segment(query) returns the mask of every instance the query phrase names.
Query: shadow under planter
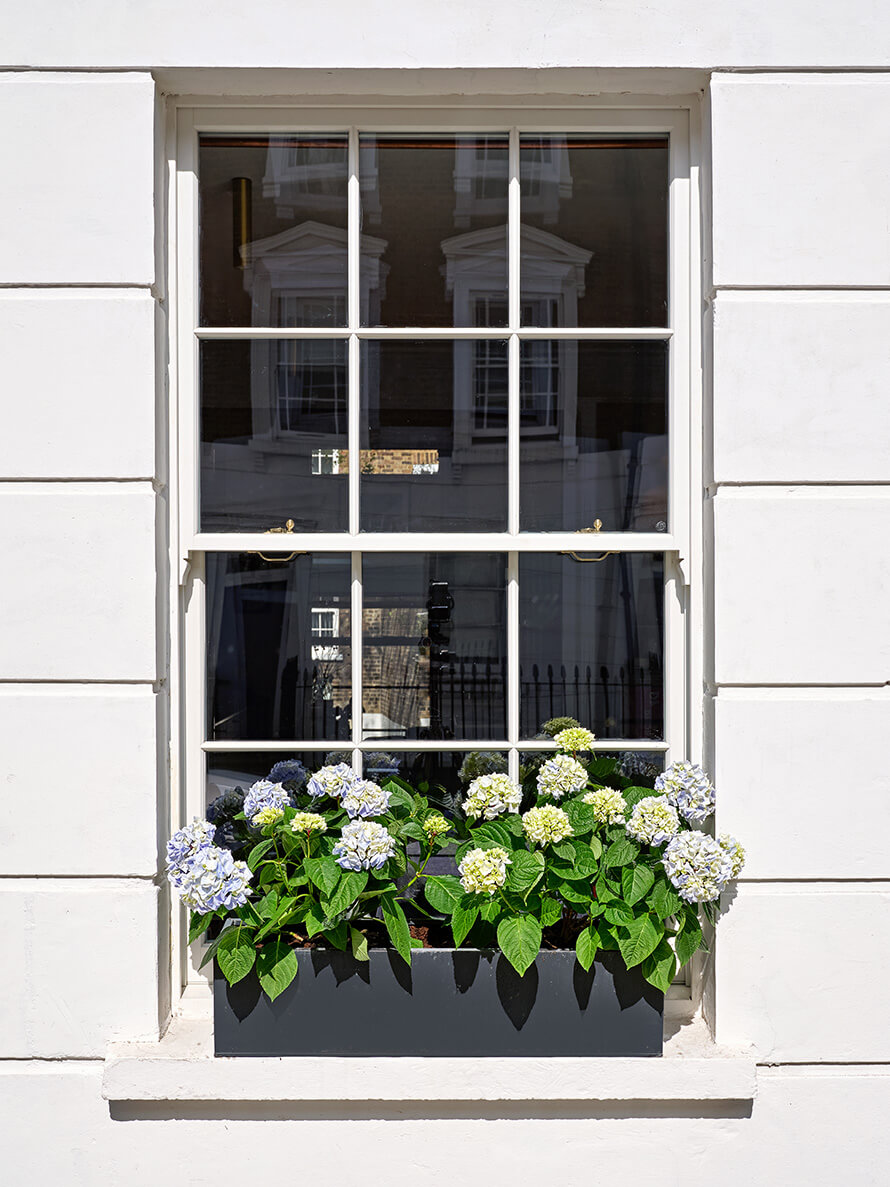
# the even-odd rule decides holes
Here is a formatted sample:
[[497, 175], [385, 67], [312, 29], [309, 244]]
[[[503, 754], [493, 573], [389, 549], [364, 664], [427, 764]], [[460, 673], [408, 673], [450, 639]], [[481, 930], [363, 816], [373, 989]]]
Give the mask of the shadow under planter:
[[600, 952], [589, 972], [583, 970], [572, 951], [542, 951], [523, 977], [496, 950], [414, 950], [410, 969], [394, 951], [372, 949], [369, 962], [360, 962], [347, 952], [298, 949], [299, 973], [290, 986], [272, 1003], [262, 992], [255, 973], [230, 987], [216, 968], [214, 983], [215, 1053], [220, 1056], [495, 1056], [660, 1056], [662, 1051], [663, 994], [647, 983], [638, 968], [627, 970], [618, 952]]

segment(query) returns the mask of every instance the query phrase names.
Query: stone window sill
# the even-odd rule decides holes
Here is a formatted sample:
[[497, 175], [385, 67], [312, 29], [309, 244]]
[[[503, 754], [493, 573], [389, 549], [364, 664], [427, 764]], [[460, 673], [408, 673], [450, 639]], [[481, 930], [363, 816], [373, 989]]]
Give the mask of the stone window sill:
[[213, 1054], [212, 1024], [208, 1018], [175, 1017], [163, 1039], [157, 1044], [112, 1044], [106, 1057], [102, 1095], [111, 1102], [364, 1102], [576, 1102], [734, 1102], [736, 1109], [752, 1102], [756, 1089], [756, 1064], [752, 1056], [715, 1047], [703, 1023], [696, 1021], [684, 1026], [666, 1042], [662, 1059], [604, 1058], [555, 1058], [465, 1059], [300, 1057], [296, 1058], [216, 1058]]

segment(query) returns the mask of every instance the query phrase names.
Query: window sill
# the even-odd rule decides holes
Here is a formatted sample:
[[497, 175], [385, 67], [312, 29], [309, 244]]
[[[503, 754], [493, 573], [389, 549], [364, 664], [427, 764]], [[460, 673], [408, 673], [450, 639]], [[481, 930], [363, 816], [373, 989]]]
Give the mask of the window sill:
[[207, 1018], [178, 1017], [158, 1044], [113, 1044], [108, 1050], [103, 1079], [103, 1097], [109, 1101], [202, 1102], [482, 1102], [699, 1101], [752, 1102], [756, 1091], [756, 1064], [751, 1056], [715, 1047], [701, 1021], [687, 1025], [665, 1043], [664, 1058], [451, 1059], [302, 1057], [298, 1058], [214, 1058], [211, 1022]]

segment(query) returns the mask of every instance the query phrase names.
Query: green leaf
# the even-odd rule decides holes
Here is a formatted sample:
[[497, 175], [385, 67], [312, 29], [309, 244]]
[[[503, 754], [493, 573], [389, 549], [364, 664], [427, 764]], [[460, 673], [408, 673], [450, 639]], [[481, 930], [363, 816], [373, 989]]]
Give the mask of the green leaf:
[[295, 952], [282, 940], [277, 939], [264, 944], [257, 954], [256, 963], [261, 987], [273, 1002], [293, 980], [298, 971], [298, 962]]
[[591, 901], [592, 893], [589, 884], [585, 884], [579, 885], [575, 883], [564, 880], [559, 883], [556, 891], [569, 902], [586, 908]]
[[500, 821], [490, 821], [478, 827], [470, 830], [473, 841], [476, 846], [481, 848], [502, 847], [509, 852], [513, 849], [514, 839], [513, 834], [507, 826]]
[[625, 866], [634, 861], [638, 855], [640, 850], [637, 844], [625, 838], [621, 838], [610, 845], [603, 860], [605, 866], [611, 868]]
[[452, 916], [452, 930], [455, 947], [460, 947], [478, 917], [480, 913], [480, 905], [476, 896], [465, 895], [462, 900], [455, 906]]
[[266, 893], [256, 906], [261, 918], [269, 920], [274, 917], [278, 909], [279, 894], [275, 888]]
[[591, 848], [586, 842], [578, 841], [575, 845], [575, 859], [572, 877], [578, 879], [591, 877], [598, 870], [598, 861]]
[[410, 820], [401, 825], [401, 831], [404, 836], [419, 841], [425, 845], [428, 839], [421, 825], [416, 821]]
[[573, 865], [576, 857], [575, 848], [571, 841], [566, 840], [557, 845], [552, 846], [550, 852], [562, 859], [570, 865]]
[[389, 812], [396, 812], [403, 811], [407, 813], [411, 812], [414, 806], [413, 794], [397, 785], [391, 778], [386, 789], [390, 791]]
[[680, 930], [676, 938], [675, 945], [676, 953], [680, 968], [686, 964], [691, 957], [701, 946], [703, 938], [701, 928], [694, 914], [687, 912], [683, 917]]
[[361, 931], [351, 926], [349, 930], [352, 954], [358, 961], [368, 961], [369, 957], [367, 937]]
[[676, 914], [680, 908], [682, 901], [670, 884], [664, 877], [660, 876], [656, 880], [652, 890], [647, 900], [653, 911], [659, 918], [664, 919]]
[[645, 959], [642, 965], [642, 972], [645, 979], [655, 987], [663, 992], [667, 991], [676, 974], [676, 961], [670, 945], [663, 939], [652, 954]]
[[344, 871], [332, 896], [326, 899], [322, 905], [329, 918], [335, 917], [352, 905], [359, 895], [364, 891], [368, 881], [368, 871]]
[[261, 841], [252, 848], [247, 858], [247, 863], [250, 870], [255, 872], [263, 856], [273, 847], [274, 841], [271, 839], [266, 839]]
[[216, 957], [220, 970], [230, 985], [240, 981], [252, 970], [256, 957], [253, 932], [242, 926], [234, 926], [224, 930], [216, 951]]
[[558, 922], [562, 915], [562, 908], [560, 903], [555, 899], [551, 897], [543, 897], [539, 915], [542, 927], [548, 927]]
[[588, 839], [590, 848], [594, 856], [598, 861], [601, 857], [603, 852], [603, 845], [601, 840], [594, 834]]
[[208, 945], [199, 964], [199, 969], [203, 968], [215, 955], [221, 940], [226, 931], [224, 931], [212, 941]]
[[498, 944], [507, 959], [520, 975], [524, 974], [534, 961], [540, 949], [542, 936], [541, 924], [531, 915], [516, 915], [503, 917], [497, 926], [497, 936]]
[[331, 856], [304, 859], [304, 868], [310, 880], [326, 897], [330, 898], [339, 881], [343, 872], [341, 868]]
[[214, 913], [201, 915], [191, 911], [189, 919], [188, 943], [192, 943], [204, 933], [212, 921], [216, 917]]
[[311, 938], [313, 936], [324, 930], [328, 923], [328, 919], [321, 907], [317, 904], [313, 902], [307, 908], [303, 920], [307, 936]]
[[650, 788], [644, 788], [635, 786], [631, 786], [624, 789], [621, 793], [625, 800], [629, 808], [631, 808], [642, 799], [657, 796], [659, 793]]
[[464, 890], [458, 877], [451, 875], [427, 877], [424, 884], [425, 897], [433, 909], [447, 915], [451, 915], [455, 907], [464, 895]]
[[394, 947], [406, 962], [410, 964], [410, 954], [411, 950], [409, 926], [403, 910], [392, 896], [384, 896], [381, 900], [381, 905], [384, 923]]
[[627, 935], [619, 934], [619, 948], [626, 965], [629, 969], [639, 964], [654, 951], [663, 937], [663, 929], [657, 926], [649, 914], [636, 917], [629, 923], [622, 926]]
[[543, 876], [545, 868], [545, 858], [540, 852], [529, 852], [525, 850], [517, 850], [512, 854], [510, 866], [508, 866], [506, 884], [509, 890], [525, 895], [538, 883]]
[[589, 971], [600, 944], [599, 934], [596, 928], [588, 925], [579, 935], [576, 942], [576, 955], [579, 962], [585, 971]]
[[605, 906], [603, 913], [605, 919], [609, 924], [626, 925], [632, 922], [634, 918], [633, 910], [630, 906], [620, 901], [615, 901]]
[[637, 865], [633, 867], [625, 867], [622, 871], [621, 881], [623, 897], [628, 904], [633, 905], [643, 898], [652, 886], [655, 880], [654, 872], [646, 865]]
[[341, 921], [335, 928], [326, 928], [324, 932], [325, 938], [336, 948], [342, 951], [346, 949], [348, 940], [348, 926], [345, 921]]
[[486, 922], [490, 923], [495, 922], [503, 909], [502, 903], [497, 898], [488, 898], [480, 905], [480, 918]]
[[511, 814], [504, 817], [499, 822], [513, 837], [522, 838], [524, 833], [521, 817], [516, 814]]
[[592, 806], [583, 803], [581, 797], [565, 802], [564, 808], [571, 824], [575, 836], [581, 836], [592, 831], [596, 826], [596, 820]]
[[595, 781], [600, 780], [604, 780], [614, 773], [618, 765], [618, 760], [613, 758], [601, 757], [596, 757], [588, 763], [588, 772], [591, 779]]

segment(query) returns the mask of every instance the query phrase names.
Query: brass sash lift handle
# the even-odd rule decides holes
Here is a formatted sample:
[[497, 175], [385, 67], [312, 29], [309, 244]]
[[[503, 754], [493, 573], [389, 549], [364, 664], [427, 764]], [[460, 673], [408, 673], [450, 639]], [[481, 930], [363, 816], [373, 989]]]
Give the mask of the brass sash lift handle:
[[[269, 563], [286, 563], [292, 560], [299, 555], [307, 555], [306, 551], [294, 551], [286, 556], [269, 556], [261, 552], [249, 550], [249, 555], [258, 555], [260, 558]], [[266, 534], [292, 534], [295, 526], [293, 519], [287, 519], [285, 526], [278, 526], [267, 529]]]
[[[582, 563], [598, 563], [613, 555], [617, 555], [616, 551], [608, 551], [603, 553], [599, 556], [583, 557], [578, 555], [575, 551], [566, 550], [561, 552], [561, 555], [567, 555], [577, 562]], [[601, 519], [595, 519], [593, 527], [580, 528], [579, 532], [586, 533], [599, 534], [603, 526]]]

